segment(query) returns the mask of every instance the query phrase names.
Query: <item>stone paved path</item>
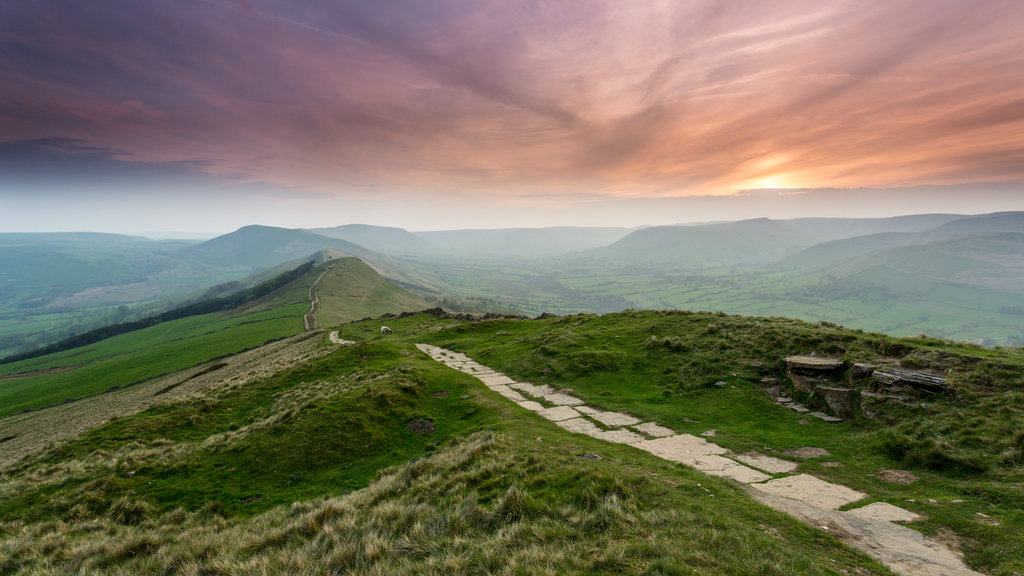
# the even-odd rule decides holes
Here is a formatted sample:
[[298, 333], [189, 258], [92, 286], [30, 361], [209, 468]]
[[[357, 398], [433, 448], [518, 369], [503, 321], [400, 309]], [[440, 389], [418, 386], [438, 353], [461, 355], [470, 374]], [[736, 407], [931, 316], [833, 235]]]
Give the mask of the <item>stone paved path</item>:
[[805, 474], [790, 475], [798, 467], [795, 462], [757, 453], [738, 455], [704, 438], [678, 433], [655, 422], [644, 422], [629, 414], [605, 411], [585, 405], [584, 401], [564, 391], [555, 390], [549, 386], [521, 383], [476, 362], [465, 355], [427, 344], [416, 344], [417, 348], [435, 360], [477, 378], [487, 387], [508, 399], [569, 431], [611, 442], [630, 445], [664, 459], [690, 466], [707, 474], [729, 478], [746, 485], [754, 498], [807, 524], [824, 529], [845, 542], [865, 552], [897, 573], [909, 576], [942, 576], [981, 575], [967, 567], [953, 552], [916, 531], [893, 522], [917, 520], [916, 514], [893, 505], [880, 502], [846, 511], [837, 509], [866, 498], [867, 494]]

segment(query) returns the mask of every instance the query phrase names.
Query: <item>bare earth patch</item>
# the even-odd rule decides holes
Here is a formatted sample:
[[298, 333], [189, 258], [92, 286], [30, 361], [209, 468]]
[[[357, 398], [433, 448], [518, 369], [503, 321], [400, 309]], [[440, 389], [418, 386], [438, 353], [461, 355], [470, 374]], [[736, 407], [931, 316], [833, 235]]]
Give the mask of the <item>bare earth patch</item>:
[[917, 476], [911, 472], [903, 470], [893, 469], [886, 469], [880, 471], [876, 474], [878, 478], [891, 483], [902, 485], [907, 485], [911, 484], [917, 480]]
[[416, 419], [411, 421], [407, 425], [408, 429], [417, 434], [425, 436], [435, 432], [435, 425], [433, 421], [428, 419]]
[[830, 455], [828, 451], [822, 448], [816, 447], [799, 447], [801, 448], [790, 449], [785, 451], [785, 454], [799, 458], [813, 458]]

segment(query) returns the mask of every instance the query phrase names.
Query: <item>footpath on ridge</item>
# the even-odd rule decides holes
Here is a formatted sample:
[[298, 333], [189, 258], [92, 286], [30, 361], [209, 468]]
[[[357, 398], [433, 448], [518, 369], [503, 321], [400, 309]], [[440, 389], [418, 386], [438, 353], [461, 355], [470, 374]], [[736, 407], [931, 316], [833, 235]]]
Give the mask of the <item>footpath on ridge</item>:
[[491, 390], [569, 431], [611, 442], [629, 445], [666, 460], [690, 466], [707, 474], [729, 478], [745, 485], [755, 499], [806, 524], [823, 529], [850, 545], [863, 551], [897, 573], [909, 576], [940, 576], [981, 575], [966, 566], [959, 557], [941, 544], [895, 522], [910, 522], [920, 518], [914, 513], [888, 503], [879, 502], [845, 511], [838, 509], [866, 498], [868, 494], [806, 474], [792, 474], [799, 464], [759, 453], [737, 454], [703, 438], [677, 432], [653, 422], [644, 422], [626, 413], [603, 411], [586, 405], [582, 399], [549, 386], [518, 382], [475, 361], [463, 354], [426, 344], [416, 344], [417, 348], [438, 362], [475, 377]]

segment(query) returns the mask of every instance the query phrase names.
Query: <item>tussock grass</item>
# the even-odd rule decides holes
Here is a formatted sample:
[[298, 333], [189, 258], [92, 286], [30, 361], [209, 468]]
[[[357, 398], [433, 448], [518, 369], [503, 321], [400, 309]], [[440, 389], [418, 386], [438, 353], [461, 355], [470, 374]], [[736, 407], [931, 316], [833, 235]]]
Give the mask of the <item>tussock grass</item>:
[[[384, 471], [366, 488], [344, 495], [282, 505], [244, 520], [224, 519], [206, 512], [173, 511], [123, 523], [119, 515], [136, 509], [129, 500], [117, 500], [117, 513], [80, 521], [0, 524], [0, 569], [10, 574], [100, 573], [107, 574], [554, 574], [583, 573], [716, 574], [820, 574], [885, 572], [828, 538], [808, 538], [808, 530], [744, 500], [715, 500], [737, 491], [714, 481], [702, 498], [695, 497], [696, 476], [685, 472], [674, 480], [688, 485], [681, 487], [614, 463], [583, 461], [539, 443], [523, 443], [513, 435], [481, 431], [423, 458]], [[781, 534], [798, 542], [794, 546], [758, 528], [767, 521]]]
[[[1020, 487], [1024, 479], [1024, 353], [1020, 350], [989, 350], [933, 338], [900, 339], [848, 329], [827, 323], [814, 324], [785, 318], [754, 318], [686, 311], [628, 311], [601, 316], [581, 314], [533, 320], [435, 321], [432, 330], [421, 329], [422, 317], [392, 323], [396, 333], [413, 332], [412, 338], [459, 351], [518, 380], [570, 388], [589, 405], [608, 410], [620, 410], [692, 435], [716, 429], [716, 442], [736, 451], [778, 452], [809, 445], [825, 448], [838, 466], [825, 467], [815, 460], [804, 461], [799, 470], [866, 491], [874, 498], [907, 507], [929, 519], [912, 525], [932, 536], [953, 529], [971, 566], [997, 574], [1024, 570], [1024, 494]], [[777, 405], [756, 387], [764, 376], [786, 382], [784, 356], [811, 353], [852, 362], [885, 360], [945, 375], [951, 384], [948, 393], [930, 396], [916, 408], [887, 404], [876, 410], [877, 418], [831, 425], [803, 417]], [[877, 471], [890, 468], [911, 469], [920, 479], [909, 487], [879, 481]]]

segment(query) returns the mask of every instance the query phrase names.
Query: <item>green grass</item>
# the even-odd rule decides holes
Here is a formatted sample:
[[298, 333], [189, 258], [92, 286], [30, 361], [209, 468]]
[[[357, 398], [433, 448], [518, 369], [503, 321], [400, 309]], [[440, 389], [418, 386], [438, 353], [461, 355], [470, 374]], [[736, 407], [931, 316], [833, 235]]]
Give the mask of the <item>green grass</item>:
[[306, 275], [260, 299], [231, 312], [187, 317], [109, 338], [91, 345], [41, 357], [0, 366], [0, 416], [38, 408], [128, 385], [173, 372], [304, 331], [303, 316], [309, 311], [308, 292], [314, 281], [327, 271], [318, 287], [320, 298], [319, 316], [328, 324], [391, 312], [395, 313], [428, 307], [426, 302], [384, 279], [359, 259], [345, 258], [319, 265]]
[[[569, 388], [595, 408], [622, 410], [690, 434], [716, 429], [715, 441], [735, 451], [773, 453], [808, 445], [825, 448], [831, 455], [801, 462], [800, 470], [868, 492], [871, 500], [890, 502], [928, 516], [912, 527], [942, 538], [955, 533], [972, 567], [997, 575], [1024, 570], [1024, 458], [1020, 423], [1024, 418], [1024, 355], [928, 339], [899, 339], [781, 318], [745, 318], [712, 313], [630, 311], [618, 314], [476, 321], [420, 314], [341, 325], [342, 336], [360, 341], [275, 376], [234, 384], [113, 421], [7, 469], [0, 481], [0, 567], [7, 571], [145, 573], [173, 566], [181, 572], [498, 573], [806, 574], [885, 572], [832, 538], [754, 503], [737, 486], [627, 447], [568, 433], [414, 350], [412, 342], [428, 342], [461, 351], [520, 380]], [[881, 408], [876, 419], [829, 425], [782, 409], [754, 386], [763, 377], [784, 377], [783, 356], [810, 352], [854, 361], [885, 357], [949, 370], [952, 393], [929, 398], [927, 408]], [[875, 474], [886, 467], [911, 470], [919, 479], [908, 487], [884, 482]], [[435, 431], [423, 436], [408, 428], [413, 421], [432, 421]], [[577, 458], [588, 451], [600, 454], [599, 462]], [[378, 331], [383, 321], [395, 331], [385, 338]]]
[[195, 365], [223, 355], [230, 354], [302, 331], [302, 317], [309, 304], [298, 303], [271, 310], [233, 317], [211, 314], [171, 321], [104, 340], [93, 345], [43, 357], [0, 366], [3, 375], [16, 376], [0, 380], [0, 416], [7, 415], [101, 392], [114, 387], [121, 387]]
[[[622, 410], [693, 435], [714, 429], [716, 442], [738, 452], [752, 450], [776, 452], [807, 445], [825, 448], [839, 467], [822, 467], [819, 459], [806, 462], [803, 469], [830, 480], [870, 492], [871, 496], [911, 509], [931, 519], [919, 525], [929, 534], [950, 526], [964, 542], [970, 563], [993, 573], [1011, 573], [1024, 567], [1024, 492], [1019, 489], [1024, 478], [1024, 356], [1019, 352], [994, 351], [932, 339], [901, 339], [779, 318], [747, 318], [708, 313], [662, 312], [628, 312], [603, 316], [578, 315], [542, 320], [447, 321], [420, 323], [414, 318], [392, 325], [396, 333], [459, 351], [520, 380], [571, 388], [590, 405], [609, 410]], [[774, 403], [754, 385], [764, 376], [784, 378], [783, 356], [812, 353], [855, 360], [914, 355], [950, 371], [954, 391], [928, 399], [927, 408], [882, 408], [876, 420], [860, 419], [835, 426], [804, 418]], [[883, 483], [873, 475], [886, 468], [910, 469], [921, 478], [909, 487]], [[976, 512], [998, 519], [999, 527], [988, 526]]]
[[[458, 574], [510, 573], [785, 574], [887, 573], [884, 569], [830, 537], [752, 502], [737, 486], [628, 448], [573, 435], [508, 403], [470, 377], [433, 362], [402, 341], [377, 337], [278, 375], [119, 419], [4, 472], [0, 493], [0, 568], [5, 573], [102, 572], [108, 574], [183, 572]], [[427, 437], [409, 431], [408, 421], [430, 419], [437, 428]], [[421, 316], [397, 321], [438, 327]], [[599, 452], [601, 461], [579, 459], [586, 452]]]

